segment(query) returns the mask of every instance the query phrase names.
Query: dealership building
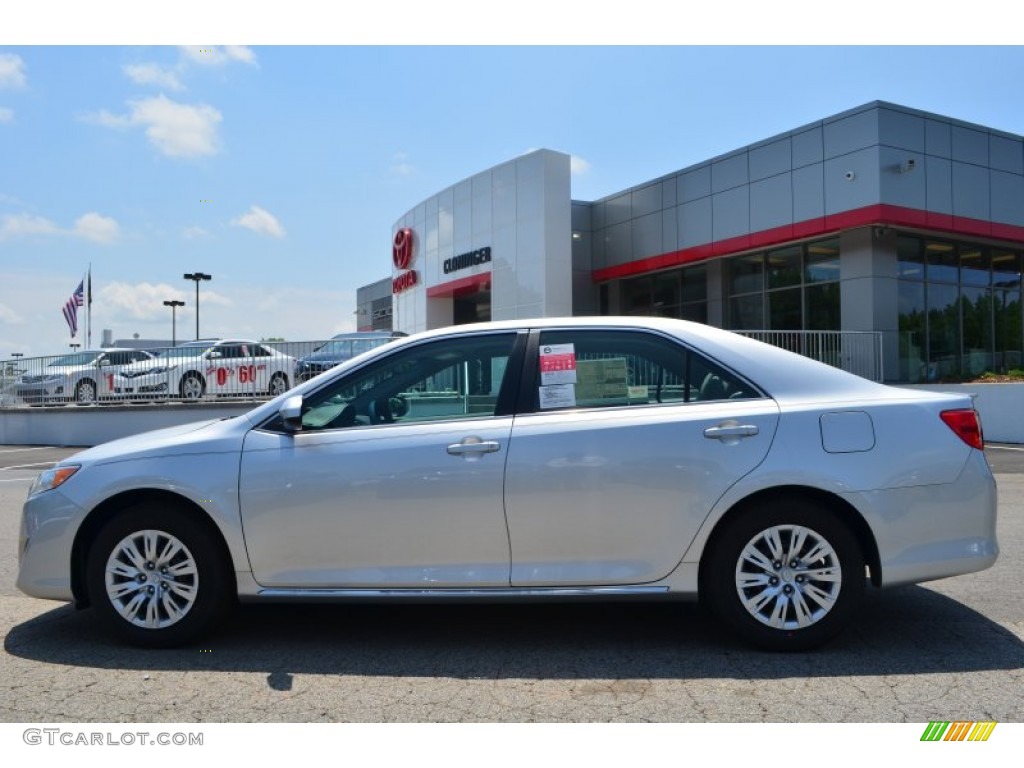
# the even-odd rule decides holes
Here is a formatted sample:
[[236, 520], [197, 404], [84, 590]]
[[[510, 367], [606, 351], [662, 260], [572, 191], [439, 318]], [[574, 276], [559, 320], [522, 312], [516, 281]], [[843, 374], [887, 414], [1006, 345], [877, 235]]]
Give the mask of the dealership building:
[[746, 332], [774, 332], [809, 345], [811, 338], [869, 336], [878, 349], [878, 379], [918, 382], [1024, 367], [1024, 316], [1021, 277], [1024, 248], [1024, 140], [1021, 136], [889, 103], [873, 102], [665, 175], [595, 201], [571, 200], [569, 155], [543, 149], [483, 171], [436, 194], [400, 217], [392, 229], [392, 277], [358, 290], [359, 328], [389, 327], [410, 333], [455, 323], [546, 316], [622, 314], [672, 316]]

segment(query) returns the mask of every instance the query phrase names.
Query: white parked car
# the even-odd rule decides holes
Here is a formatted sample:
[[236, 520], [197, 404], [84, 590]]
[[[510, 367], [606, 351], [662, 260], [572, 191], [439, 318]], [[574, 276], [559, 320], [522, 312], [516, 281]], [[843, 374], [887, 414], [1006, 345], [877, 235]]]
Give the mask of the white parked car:
[[71, 402], [87, 404], [115, 398], [115, 379], [118, 373], [134, 363], [144, 363], [154, 356], [145, 350], [114, 348], [82, 351], [58, 357], [45, 365], [41, 371], [32, 371], [21, 376], [15, 389], [15, 395], [28, 404], [55, 404]]
[[187, 400], [199, 399], [207, 395], [278, 395], [289, 389], [289, 377], [295, 366], [295, 359], [257, 341], [229, 339], [225, 340], [188, 342], [177, 347], [162, 350], [152, 359], [123, 369], [115, 379], [114, 391], [120, 396], [136, 399], [178, 397]]
[[797, 650], [817, 647], [857, 620], [866, 585], [888, 587], [980, 571], [996, 561], [996, 487], [983, 451], [981, 424], [968, 396], [901, 389], [876, 384], [809, 359], [709, 326], [667, 319], [598, 317], [486, 323], [426, 332], [371, 350], [239, 417], [167, 429], [109, 443], [72, 456], [40, 475], [30, 491], [22, 516], [18, 587], [30, 595], [88, 605], [128, 642], [158, 647], [189, 642], [205, 634], [235, 601], [386, 600], [704, 599], [741, 638], [768, 649]]

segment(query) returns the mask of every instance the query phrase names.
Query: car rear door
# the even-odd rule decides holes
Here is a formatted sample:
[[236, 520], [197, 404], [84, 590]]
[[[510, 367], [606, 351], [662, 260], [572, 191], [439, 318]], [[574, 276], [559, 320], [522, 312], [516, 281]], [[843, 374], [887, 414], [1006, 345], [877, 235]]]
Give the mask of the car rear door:
[[673, 339], [653, 332], [589, 328], [543, 331], [528, 351], [520, 407], [513, 429], [506, 471], [505, 494], [512, 562], [512, 586], [619, 585], [651, 582], [666, 576], [676, 566], [715, 502], [731, 485], [755, 468], [766, 456], [778, 421], [778, 406], [747, 381]]

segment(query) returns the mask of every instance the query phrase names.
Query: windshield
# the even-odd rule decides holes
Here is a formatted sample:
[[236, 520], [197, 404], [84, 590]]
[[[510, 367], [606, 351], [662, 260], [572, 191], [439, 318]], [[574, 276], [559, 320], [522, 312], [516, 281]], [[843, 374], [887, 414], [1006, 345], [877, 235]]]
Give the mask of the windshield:
[[58, 358], [49, 364], [49, 367], [59, 367], [82, 366], [92, 364], [103, 353], [99, 352], [83, 352], [63, 356]]
[[162, 359], [171, 358], [178, 358], [195, 357], [201, 355], [212, 347], [208, 345], [183, 345], [183, 346], [162, 350], [156, 353], [157, 357]]

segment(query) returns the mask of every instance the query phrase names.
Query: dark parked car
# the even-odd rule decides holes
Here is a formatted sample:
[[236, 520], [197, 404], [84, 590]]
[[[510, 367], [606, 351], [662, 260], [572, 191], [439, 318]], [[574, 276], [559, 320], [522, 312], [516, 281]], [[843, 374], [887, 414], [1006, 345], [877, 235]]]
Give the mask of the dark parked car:
[[369, 331], [338, 334], [310, 354], [298, 359], [295, 367], [294, 378], [295, 383], [303, 382], [356, 356], [404, 335], [400, 332], [382, 331]]

